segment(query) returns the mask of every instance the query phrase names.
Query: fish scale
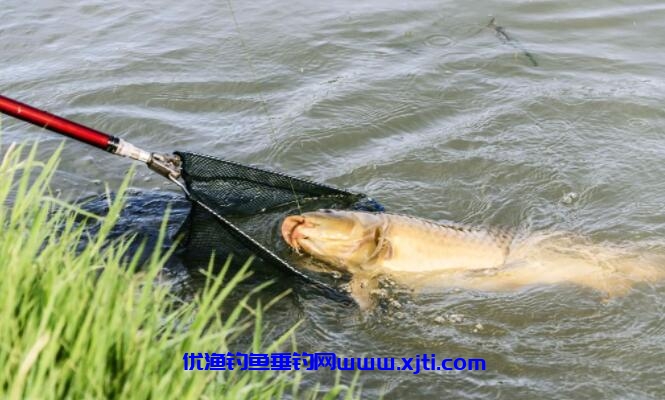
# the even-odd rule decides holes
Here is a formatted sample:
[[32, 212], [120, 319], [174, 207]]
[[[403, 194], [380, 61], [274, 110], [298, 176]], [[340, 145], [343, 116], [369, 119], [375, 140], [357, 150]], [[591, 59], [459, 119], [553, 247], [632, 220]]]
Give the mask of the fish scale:
[[378, 261], [385, 268], [397, 271], [422, 272], [447, 269], [475, 269], [494, 268], [503, 265], [507, 257], [512, 236], [506, 232], [495, 229], [487, 230], [456, 224], [447, 225], [403, 215], [391, 214], [383, 214], [379, 217], [384, 220], [387, 226], [385, 237], [391, 248], [391, 254]]

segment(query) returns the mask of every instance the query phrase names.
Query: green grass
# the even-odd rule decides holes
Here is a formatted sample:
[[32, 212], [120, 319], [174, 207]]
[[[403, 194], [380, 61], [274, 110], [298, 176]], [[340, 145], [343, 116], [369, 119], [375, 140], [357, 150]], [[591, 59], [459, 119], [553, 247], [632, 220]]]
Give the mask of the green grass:
[[[299, 388], [302, 377], [301, 372], [253, 371], [216, 372], [212, 371], [183, 371], [183, 352], [292, 351], [294, 327], [274, 343], [264, 344], [261, 339], [263, 306], [249, 303], [250, 294], [237, 304], [225, 305], [225, 301], [237, 285], [248, 276], [247, 266], [231, 276], [227, 268], [215, 276], [208, 271], [206, 284], [192, 301], [182, 301], [159, 278], [161, 269], [168, 254], [153, 253], [146, 264], [138, 265], [138, 254], [123, 262], [122, 256], [128, 248], [130, 237], [110, 243], [107, 237], [123, 206], [123, 193], [131, 181], [128, 175], [111, 206], [108, 214], [102, 218], [82, 211], [75, 206], [50, 195], [49, 184], [57, 166], [59, 150], [45, 163], [35, 160], [36, 145], [30, 149], [13, 147], [0, 149], [0, 304], [0, 398], [16, 399], [107, 398], [170, 398], [187, 399], [210, 398], [220, 399], [302, 397], [348, 398], [358, 396], [352, 389], [337, 382], [327, 394], [311, 389], [305, 392]], [[90, 219], [98, 219], [101, 227], [98, 235], [88, 239], [85, 248], [75, 251], [85, 233], [84, 224], [75, 222], [83, 215]], [[233, 339], [239, 335], [253, 335], [252, 349], [233, 348]]]

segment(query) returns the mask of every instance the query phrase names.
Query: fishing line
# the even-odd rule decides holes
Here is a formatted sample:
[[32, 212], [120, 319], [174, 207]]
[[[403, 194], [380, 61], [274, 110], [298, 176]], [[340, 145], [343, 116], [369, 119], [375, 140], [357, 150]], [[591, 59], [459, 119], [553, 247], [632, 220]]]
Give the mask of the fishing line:
[[[227, 0], [227, 2], [237, 35], [245, 54], [245, 58], [251, 72], [254, 76], [254, 81], [259, 82], [258, 75], [250, 54], [250, 50], [242, 36], [239, 26], [232, 4], [231, 0]], [[268, 119], [268, 122], [270, 129], [269, 137], [272, 142], [273, 146], [277, 147], [278, 144], [276, 139], [277, 131], [273, 123], [271, 115], [268, 109], [268, 106], [266, 101], [262, 94], [261, 89], [257, 93], [259, 97], [259, 101], [261, 105], [262, 110]], [[296, 194], [295, 189], [290, 179], [289, 182], [293, 193], [295, 202], [299, 212], [302, 213], [302, 210]]]
[[[245, 53], [245, 58], [251, 72], [254, 76], [255, 81], [259, 82], [257, 71], [251, 57], [249, 48], [242, 36], [236, 16], [232, 5], [231, 0], [227, 0], [227, 2], [234, 25], [238, 38]], [[276, 136], [277, 132], [268, 109], [267, 103], [260, 90], [258, 92], [259, 100], [262, 110], [267, 116], [271, 134], [270, 138], [274, 145], [277, 146]]]

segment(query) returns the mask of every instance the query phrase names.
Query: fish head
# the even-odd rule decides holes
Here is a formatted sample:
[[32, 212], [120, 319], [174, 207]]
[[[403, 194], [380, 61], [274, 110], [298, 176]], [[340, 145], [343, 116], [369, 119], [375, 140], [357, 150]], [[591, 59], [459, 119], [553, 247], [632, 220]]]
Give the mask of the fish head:
[[363, 270], [380, 252], [384, 246], [385, 224], [379, 214], [363, 212], [332, 210], [320, 210], [318, 211], [289, 216], [283, 221], [281, 229], [282, 236], [288, 245], [298, 252], [302, 251], [343, 271], [353, 273]]

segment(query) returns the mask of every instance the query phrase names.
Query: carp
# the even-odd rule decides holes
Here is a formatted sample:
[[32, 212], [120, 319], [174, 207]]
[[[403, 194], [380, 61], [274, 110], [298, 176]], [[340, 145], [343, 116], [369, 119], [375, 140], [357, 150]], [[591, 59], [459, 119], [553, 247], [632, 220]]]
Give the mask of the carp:
[[282, 235], [286, 242], [297, 251], [302, 251], [349, 273], [368, 272], [379, 269], [400, 272], [427, 272], [448, 269], [479, 269], [499, 267], [505, 263], [512, 237], [505, 232], [484, 230], [460, 225], [442, 225], [426, 220], [403, 215], [349, 211], [324, 210], [287, 217], [282, 225]]
[[574, 283], [599, 290], [609, 295], [626, 293], [632, 282], [657, 279], [663, 275], [663, 269], [652, 265], [645, 265], [644, 258], [623, 250], [595, 246], [580, 237], [558, 233], [534, 235], [517, 243], [510, 232], [498, 229], [486, 229], [456, 224], [444, 224], [405, 215], [336, 210], [321, 210], [286, 217], [281, 226], [281, 234], [286, 243], [298, 253], [305, 253], [337, 270], [351, 274], [350, 290], [353, 297], [364, 308], [370, 305], [370, 294], [379, 276], [386, 276], [398, 283], [413, 287], [451, 286], [481, 290], [505, 290], [540, 284]]

